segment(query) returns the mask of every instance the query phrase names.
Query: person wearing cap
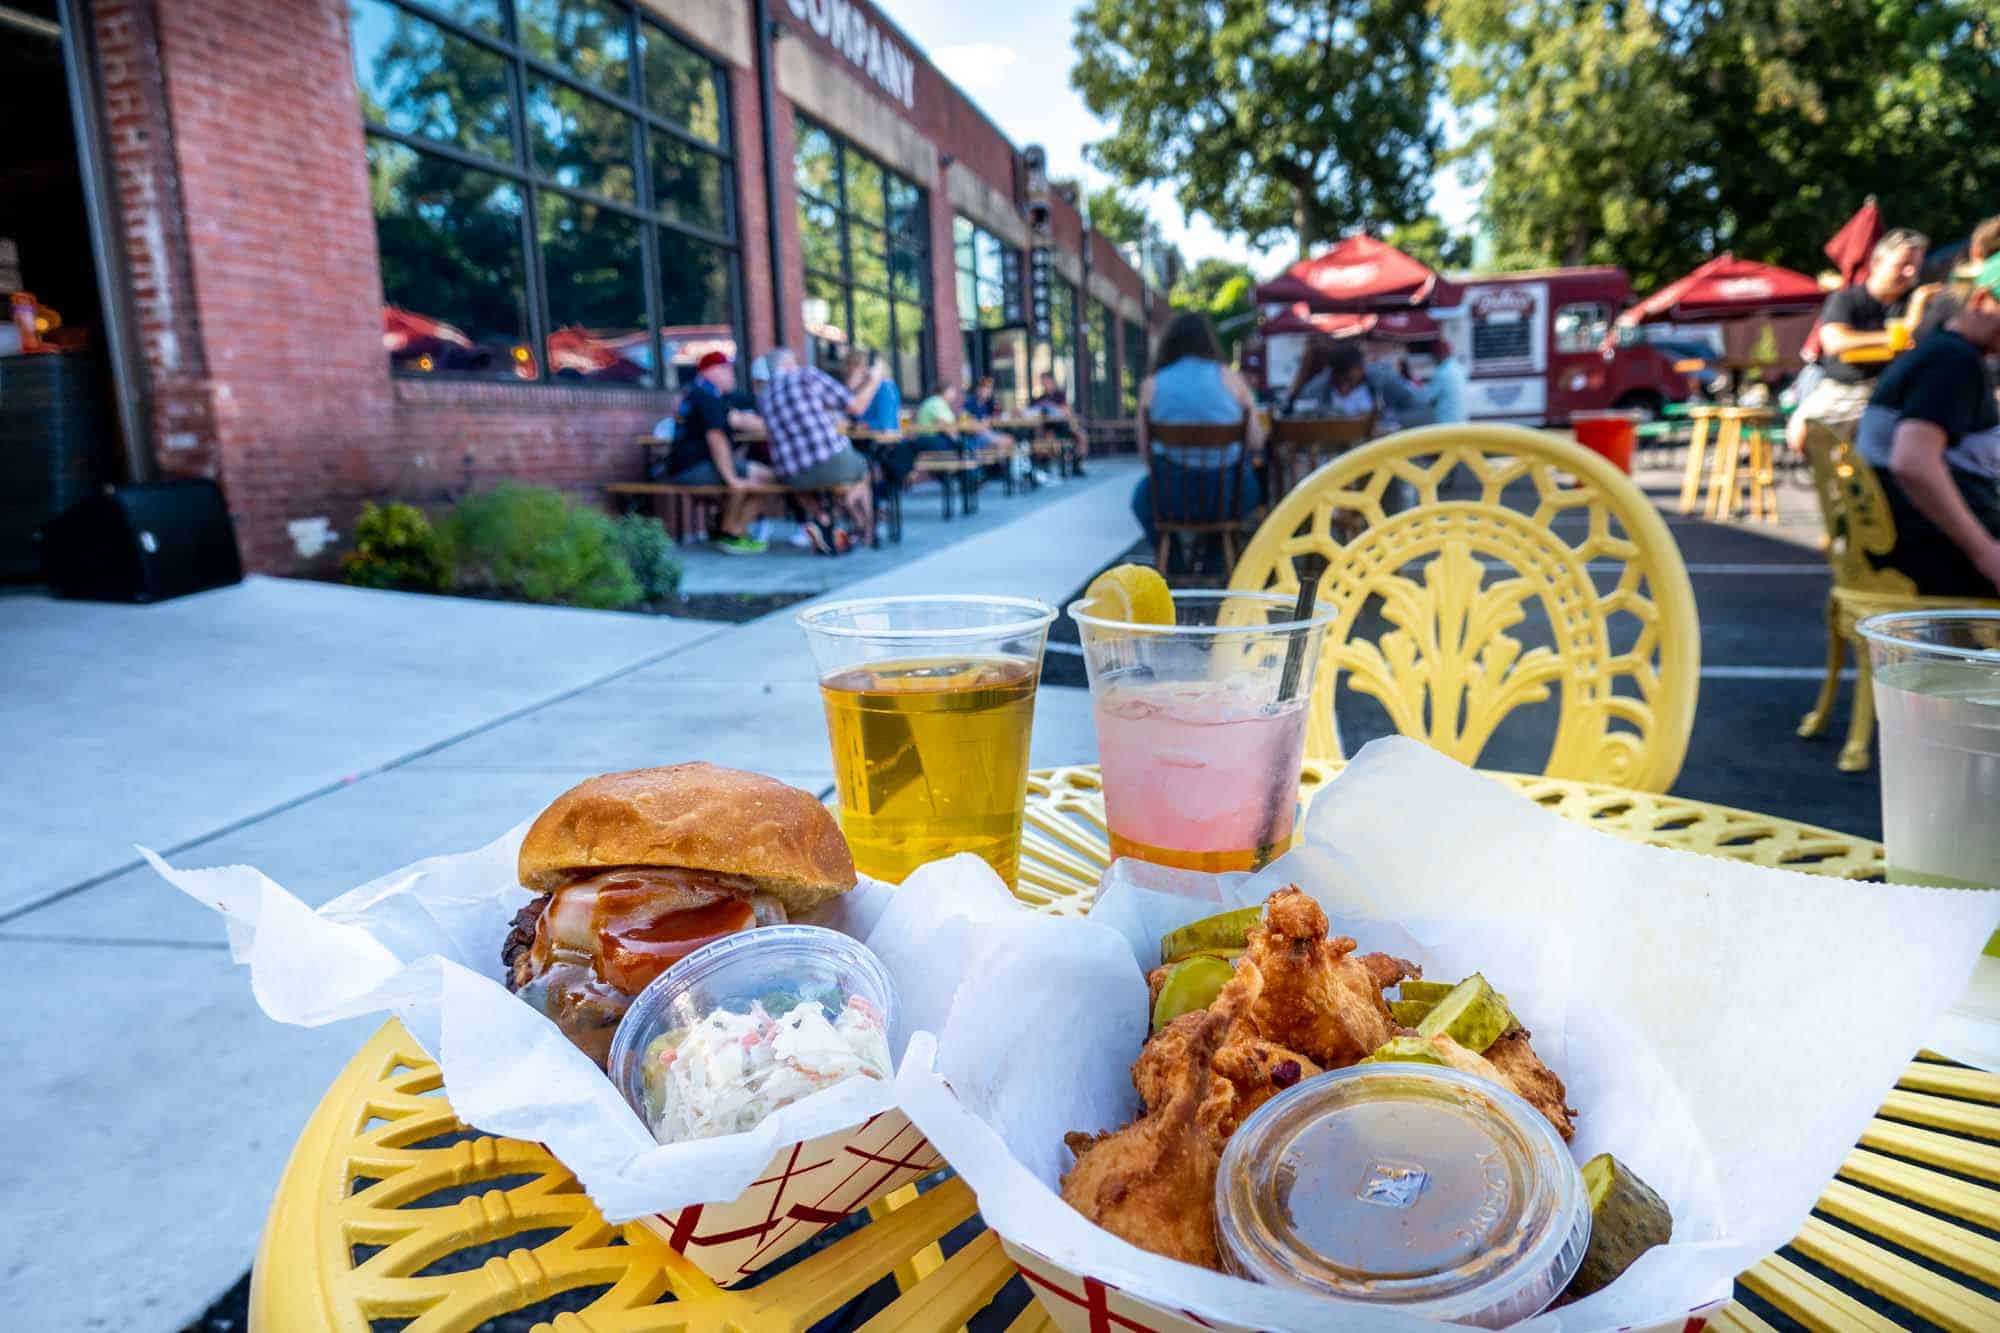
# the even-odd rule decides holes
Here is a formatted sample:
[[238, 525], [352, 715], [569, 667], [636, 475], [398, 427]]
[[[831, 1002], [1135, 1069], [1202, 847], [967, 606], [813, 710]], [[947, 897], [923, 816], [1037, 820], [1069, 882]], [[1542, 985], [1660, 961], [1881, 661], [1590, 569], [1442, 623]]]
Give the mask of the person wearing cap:
[[2000, 412], [1985, 358], [2000, 351], [2000, 256], [1989, 258], [1966, 288], [1960, 309], [1938, 330], [1896, 361], [1884, 374], [1861, 419], [1856, 438], [1858, 449], [1879, 472], [1896, 528], [1896, 544], [1883, 561], [1913, 578], [1922, 595], [1991, 598], [2000, 588]]
[[[733, 493], [750, 484], [769, 484], [775, 476], [769, 468], [750, 461], [734, 442], [734, 424], [745, 416], [731, 410], [726, 397], [735, 389], [735, 370], [727, 354], [713, 350], [699, 359], [695, 378], [684, 395], [678, 412], [675, 436], [667, 467], [668, 482], [679, 485], [728, 486]], [[759, 555], [767, 549], [766, 543], [750, 535], [749, 525], [758, 518], [779, 513], [779, 498], [731, 494], [723, 500], [715, 548], [730, 555]]]

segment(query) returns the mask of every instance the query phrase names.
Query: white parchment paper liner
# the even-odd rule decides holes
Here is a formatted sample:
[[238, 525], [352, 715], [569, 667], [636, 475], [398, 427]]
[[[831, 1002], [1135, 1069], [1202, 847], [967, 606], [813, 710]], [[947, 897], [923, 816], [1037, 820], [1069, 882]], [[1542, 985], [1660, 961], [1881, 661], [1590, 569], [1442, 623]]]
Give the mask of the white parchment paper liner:
[[[1064, 1205], [1054, 1187], [1071, 1160], [1062, 1133], [1120, 1126], [1137, 1110], [1128, 1074], [1146, 1026], [1142, 965], [1156, 961], [1159, 931], [1299, 881], [1363, 947], [1414, 956], [1447, 980], [1478, 968], [1507, 995], [1579, 1109], [1576, 1160], [1612, 1150], [1655, 1187], [1675, 1210], [1675, 1242], [1649, 1252], [1611, 1288], [1531, 1322], [1536, 1329], [1599, 1329], [1660, 1319], [1727, 1295], [1735, 1275], [1789, 1241], [1937, 1018], [1960, 992], [2000, 914], [2000, 894], [1838, 881], [1628, 843], [1573, 824], [1412, 741], [1373, 743], [1314, 803], [1301, 846], [1259, 875], [1183, 878], [1199, 897], [1163, 898], [1116, 869], [1090, 923], [999, 920], [980, 930], [941, 1028], [913, 1040], [897, 1080], [901, 1107], [976, 1191], [984, 1218], [1000, 1234], [1059, 1265], [1172, 1309], [1238, 1325], [1301, 1332], [1327, 1327], [1325, 1303], [1166, 1260], [1110, 1236]], [[1433, 1327], [1405, 1315], [1342, 1308], [1343, 1329]]]

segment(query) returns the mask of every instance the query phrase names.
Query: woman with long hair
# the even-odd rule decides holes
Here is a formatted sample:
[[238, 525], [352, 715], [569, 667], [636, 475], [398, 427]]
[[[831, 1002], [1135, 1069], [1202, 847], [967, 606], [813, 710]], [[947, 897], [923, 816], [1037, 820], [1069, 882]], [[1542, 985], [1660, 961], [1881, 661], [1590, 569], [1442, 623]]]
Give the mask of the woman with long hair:
[[[1131, 506], [1149, 542], [1156, 542], [1152, 488], [1155, 475], [1162, 481], [1161, 517], [1190, 521], [1246, 516], [1262, 504], [1262, 490], [1254, 469], [1241, 468], [1242, 484], [1230, 502], [1218, 472], [1236, 469], [1245, 449], [1255, 452], [1264, 436], [1251, 390], [1236, 369], [1224, 364], [1214, 331], [1204, 314], [1184, 311], [1170, 322], [1155, 347], [1152, 371], [1140, 385], [1137, 435], [1142, 457], [1152, 455], [1152, 470], [1136, 487]], [[1244, 437], [1221, 449], [1180, 449], [1153, 445], [1150, 427], [1154, 424], [1243, 424]], [[1227, 502], [1232, 512], [1220, 512]]]

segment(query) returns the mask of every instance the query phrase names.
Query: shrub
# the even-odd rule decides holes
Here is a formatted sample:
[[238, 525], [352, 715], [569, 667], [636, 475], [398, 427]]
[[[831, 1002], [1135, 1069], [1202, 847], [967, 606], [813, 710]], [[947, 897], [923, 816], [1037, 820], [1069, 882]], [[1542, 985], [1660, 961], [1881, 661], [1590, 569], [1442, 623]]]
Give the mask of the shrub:
[[460, 587], [530, 602], [563, 604], [602, 609], [622, 609], [640, 600], [641, 590], [623, 550], [617, 523], [602, 512], [581, 506], [560, 491], [510, 482], [460, 502], [446, 519], [443, 532], [455, 563]]
[[438, 593], [444, 591], [451, 582], [451, 565], [447, 547], [422, 510], [401, 502], [378, 506], [371, 502], [365, 504], [355, 527], [356, 548], [343, 560], [344, 581], [359, 587]]
[[618, 520], [618, 530], [624, 553], [643, 594], [648, 601], [660, 601], [672, 598], [678, 593], [683, 574], [683, 566], [677, 557], [674, 540], [657, 517], [633, 513]]

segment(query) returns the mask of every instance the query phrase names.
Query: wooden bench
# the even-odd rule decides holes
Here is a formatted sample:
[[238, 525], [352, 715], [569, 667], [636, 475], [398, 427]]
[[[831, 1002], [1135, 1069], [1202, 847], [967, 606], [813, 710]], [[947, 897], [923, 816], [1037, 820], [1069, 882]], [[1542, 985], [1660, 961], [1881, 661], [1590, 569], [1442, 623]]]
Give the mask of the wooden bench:
[[[708, 530], [712, 513], [719, 510], [724, 499], [730, 496], [796, 498], [809, 495], [820, 497], [827, 504], [836, 506], [840, 492], [832, 489], [803, 490], [775, 483], [754, 483], [734, 488], [720, 484], [687, 484], [642, 481], [607, 483], [602, 490], [631, 513], [640, 500], [650, 499], [657, 514], [677, 542], [684, 540], [687, 532]], [[868, 535], [870, 545], [878, 544], [875, 533]]]
[[953, 517], [953, 494], [957, 491], [963, 512], [968, 515], [978, 512], [977, 492], [985, 464], [978, 456], [940, 450], [918, 452], [912, 466], [912, 474], [932, 476], [938, 480], [942, 497], [943, 518], [948, 521]]
[[1086, 423], [1093, 452], [1099, 455], [1137, 451], [1137, 421], [1133, 418], [1113, 419], [1094, 419]]

